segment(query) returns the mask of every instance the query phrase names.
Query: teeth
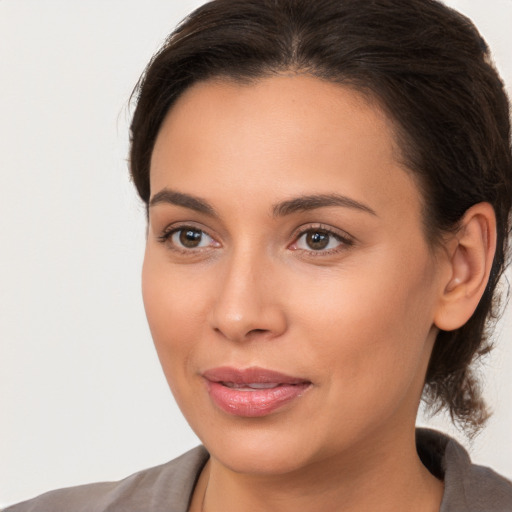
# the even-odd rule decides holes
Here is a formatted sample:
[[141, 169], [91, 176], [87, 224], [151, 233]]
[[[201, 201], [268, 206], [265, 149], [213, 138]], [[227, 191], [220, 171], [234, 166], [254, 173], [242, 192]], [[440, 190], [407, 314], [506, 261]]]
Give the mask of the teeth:
[[226, 382], [222, 382], [223, 385], [229, 388], [236, 389], [241, 387], [243, 387], [234, 383]]
[[277, 387], [280, 384], [276, 383], [249, 383], [251, 384], [247, 384], [247, 386], [253, 389], [269, 389]]
[[223, 382], [222, 384], [227, 387], [233, 389], [257, 390], [260, 389], [271, 389], [279, 386], [279, 383], [245, 383], [241, 384], [229, 382]]

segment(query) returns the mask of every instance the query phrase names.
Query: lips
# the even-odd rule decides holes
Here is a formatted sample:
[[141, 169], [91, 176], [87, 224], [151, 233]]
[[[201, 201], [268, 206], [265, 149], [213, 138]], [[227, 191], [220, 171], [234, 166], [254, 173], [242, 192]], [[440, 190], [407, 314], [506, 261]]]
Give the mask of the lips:
[[243, 369], [238, 369], [227, 367], [208, 369], [202, 375], [206, 382], [209, 395], [215, 405], [228, 414], [246, 417], [258, 417], [267, 415], [281, 408], [302, 396], [307, 389], [311, 386], [311, 382], [302, 378], [289, 376], [275, 371], [254, 367]]

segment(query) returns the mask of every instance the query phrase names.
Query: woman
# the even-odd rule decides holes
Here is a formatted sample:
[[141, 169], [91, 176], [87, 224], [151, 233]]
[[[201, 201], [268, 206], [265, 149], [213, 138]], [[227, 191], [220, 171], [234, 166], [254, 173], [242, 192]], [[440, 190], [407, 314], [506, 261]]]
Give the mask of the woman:
[[487, 412], [470, 364], [487, 349], [487, 322], [495, 313], [495, 290], [505, 264], [510, 222], [512, 171], [508, 102], [499, 78], [489, 62], [487, 47], [469, 21], [438, 3], [424, 0], [216, 0], [199, 9], [179, 27], [152, 61], [139, 85], [132, 127], [131, 173], [140, 196], [147, 205], [148, 229], [142, 290], [148, 320], [163, 369], [177, 402], [204, 446], [166, 465], [139, 473], [117, 484], [97, 484], [51, 493], [7, 510], [183, 510], [195, 511], [266, 510], [511, 510], [512, 485], [493, 471], [472, 465], [462, 446], [438, 433], [414, 430], [421, 395], [435, 407], [443, 406], [471, 433], [483, 425]]

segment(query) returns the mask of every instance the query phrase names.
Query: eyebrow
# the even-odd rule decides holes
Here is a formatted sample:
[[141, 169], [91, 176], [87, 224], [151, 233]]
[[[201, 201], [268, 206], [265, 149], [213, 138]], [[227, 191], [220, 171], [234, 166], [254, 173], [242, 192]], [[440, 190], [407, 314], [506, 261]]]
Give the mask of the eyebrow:
[[360, 202], [345, 196], [337, 194], [320, 194], [312, 195], [302, 196], [278, 203], [274, 206], [272, 210], [275, 217], [285, 216], [297, 212], [312, 210], [324, 207], [339, 206], [359, 210], [377, 216], [376, 212], [369, 206]]
[[214, 208], [205, 200], [188, 194], [182, 193], [165, 188], [154, 195], [149, 202], [149, 207], [159, 204], [165, 203], [183, 207], [214, 217], [218, 216]]
[[[336, 206], [350, 208], [358, 210], [377, 216], [376, 212], [372, 208], [365, 204], [348, 197], [337, 194], [316, 194], [301, 196], [275, 204], [272, 208], [272, 213], [274, 217], [283, 217], [298, 212], [308, 211], [325, 207]], [[171, 190], [165, 188], [152, 197], [149, 204], [150, 207], [159, 204], [170, 204], [187, 208], [212, 217], [219, 217], [214, 208], [205, 200], [196, 196]]]

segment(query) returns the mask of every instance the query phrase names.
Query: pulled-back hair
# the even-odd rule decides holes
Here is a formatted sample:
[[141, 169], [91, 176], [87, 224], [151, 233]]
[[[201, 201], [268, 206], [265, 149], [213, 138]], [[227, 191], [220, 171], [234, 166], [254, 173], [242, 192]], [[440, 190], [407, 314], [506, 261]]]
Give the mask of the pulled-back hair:
[[512, 185], [509, 104], [501, 80], [492, 64], [487, 45], [469, 19], [434, 0], [215, 0], [200, 7], [179, 25], [148, 65], [135, 91], [137, 102], [131, 127], [131, 174], [139, 195], [147, 206], [150, 193], [150, 158], [162, 121], [177, 98], [193, 83], [219, 77], [249, 83], [263, 77], [286, 72], [306, 73], [319, 78], [351, 87], [376, 100], [393, 122], [403, 163], [416, 179], [423, 196], [423, 216], [426, 238], [432, 246], [441, 243], [443, 234], [456, 231], [466, 210], [476, 203], [487, 201], [493, 206], [497, 220], [497, 247], [487, 288], [475, 312], [465, 325], [454, 331], [439, 331], [426, 376], [424, 399], [435, 409], [447, 406], [453, 419], [471, 431], [483, 425], [488, 414], [471, 364], [490, 349], [489, 335], [497, 315], [499, 294], [496, 288], [505, 266], [510, 228]]

